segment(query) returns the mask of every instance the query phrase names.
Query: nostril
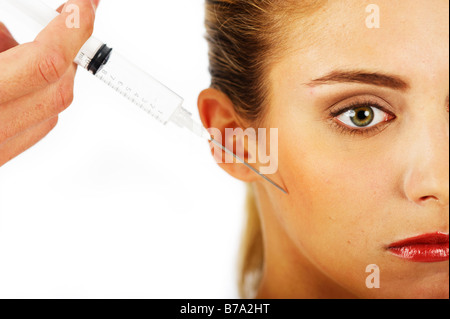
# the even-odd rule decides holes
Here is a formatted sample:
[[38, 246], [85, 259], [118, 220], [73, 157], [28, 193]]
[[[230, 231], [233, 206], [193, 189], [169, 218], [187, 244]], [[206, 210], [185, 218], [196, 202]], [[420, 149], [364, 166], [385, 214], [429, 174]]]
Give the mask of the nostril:
[[439, 199], [434, 196], [423, 196], [425, 197], [421, 197], [420, 200], [422, 202], [424, 202], [432, 200], [439, 201]]

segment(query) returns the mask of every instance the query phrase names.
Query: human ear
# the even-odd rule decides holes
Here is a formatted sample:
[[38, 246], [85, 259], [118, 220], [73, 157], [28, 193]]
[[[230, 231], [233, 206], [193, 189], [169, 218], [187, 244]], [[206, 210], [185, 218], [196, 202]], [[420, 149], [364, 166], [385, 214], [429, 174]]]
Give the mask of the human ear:
[[[234, 153], [238, 149], [243, 149], [237, 155], [247, 162], [251, 159], [257, 159], [256, 151], [257, 147], [250, 147], [246, 144], [244, 135], [229, 134], [231, 129], [239, 129], [246, 130], [243, 126], [243, 122], [236, 113], [232, 102], [227, 95], [220, 91], [212, 88], [208, 88], [200, 93], [198, 100], [198, 108], [201, 120], [205, 128], [207, 128], [215, 139], [218, 139], [218, 142], [227, 147]], [[227, 163], [227, 158], [230, 159], [230, 155], [217, 147], [211, 142], [210, 145], [213, 156], [220, 167], [233, 177], [245, 182], [253, 182], [257, 180], [258, 176], [243, 164], [235, 160], [234, 163]], [[252, 164], [253, 168], [256, 165]], [[256, 137], [253, 142], [255, 143]]]

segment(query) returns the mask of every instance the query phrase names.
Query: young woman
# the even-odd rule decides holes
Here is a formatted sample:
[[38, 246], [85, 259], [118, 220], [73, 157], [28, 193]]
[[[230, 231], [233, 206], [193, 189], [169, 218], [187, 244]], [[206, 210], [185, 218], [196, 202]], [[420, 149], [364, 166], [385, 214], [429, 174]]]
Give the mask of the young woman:
[[[199, 111], [205, 127], [219, 129], [225, 137], [225, 128], [278, 128], [278, 161], [278, 172], [269, 177], [286, 188], [289, 194], [284, 194], [241, 164], [219, 164], [232, 176], [248, 183], [248, 223], [243, 243], [240, 288], [242, 298], [449, 298], [448, 232], [449, 210], [449, 2], [445, 0], [365, 1], [337, 0], [206, 0], [207, 39], [210, 46], [210, 68], [213, 84], [199, 95]], [[247, 157], [258, 156], [247, 151]]]

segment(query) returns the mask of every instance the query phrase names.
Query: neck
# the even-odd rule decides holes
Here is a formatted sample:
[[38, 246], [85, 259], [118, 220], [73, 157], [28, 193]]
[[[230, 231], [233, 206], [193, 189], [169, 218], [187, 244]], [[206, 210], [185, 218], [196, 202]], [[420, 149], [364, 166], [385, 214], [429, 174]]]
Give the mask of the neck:
[[288, 235], [281, 224], [274, 206], [271, 201], [269, 194], [263, 186], [255, 182], [254, 189], [256, 203], [260, 212], [264, 244], [264, 264], [262, 277], [259, 289], [257, 295], [257, 299], [327, 299], [356, 298], [351, 294], [346, 290], [324, 274], [308, 260]]

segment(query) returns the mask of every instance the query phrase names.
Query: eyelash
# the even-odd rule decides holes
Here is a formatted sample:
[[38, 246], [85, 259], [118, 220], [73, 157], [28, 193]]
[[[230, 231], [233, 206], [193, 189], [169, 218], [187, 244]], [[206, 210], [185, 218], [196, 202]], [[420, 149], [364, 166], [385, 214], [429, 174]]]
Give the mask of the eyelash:
[[[330, 117], [332, 120], [332, 126], [343, 134], [346, 134], [351, 136], [358, 135], [360, 136], [375, 135], [375, 134], [383, 131], [387, 124], [396, 119], [396, 117], [393, 113], [388, 111], [382, 106], [375, 102], [367, 101], [361, 102], [355, 102], [339, 110], [330, 112]], [[339, 124], [336, 118], [340, 115], [346, 112], [360, 107], [365, 107], [376, 108], [388, 114], [393, 117], [393, 119], [365, 129], [363, 128], [359, 129], [355, 128], [351, 128], [343, 124]]]

